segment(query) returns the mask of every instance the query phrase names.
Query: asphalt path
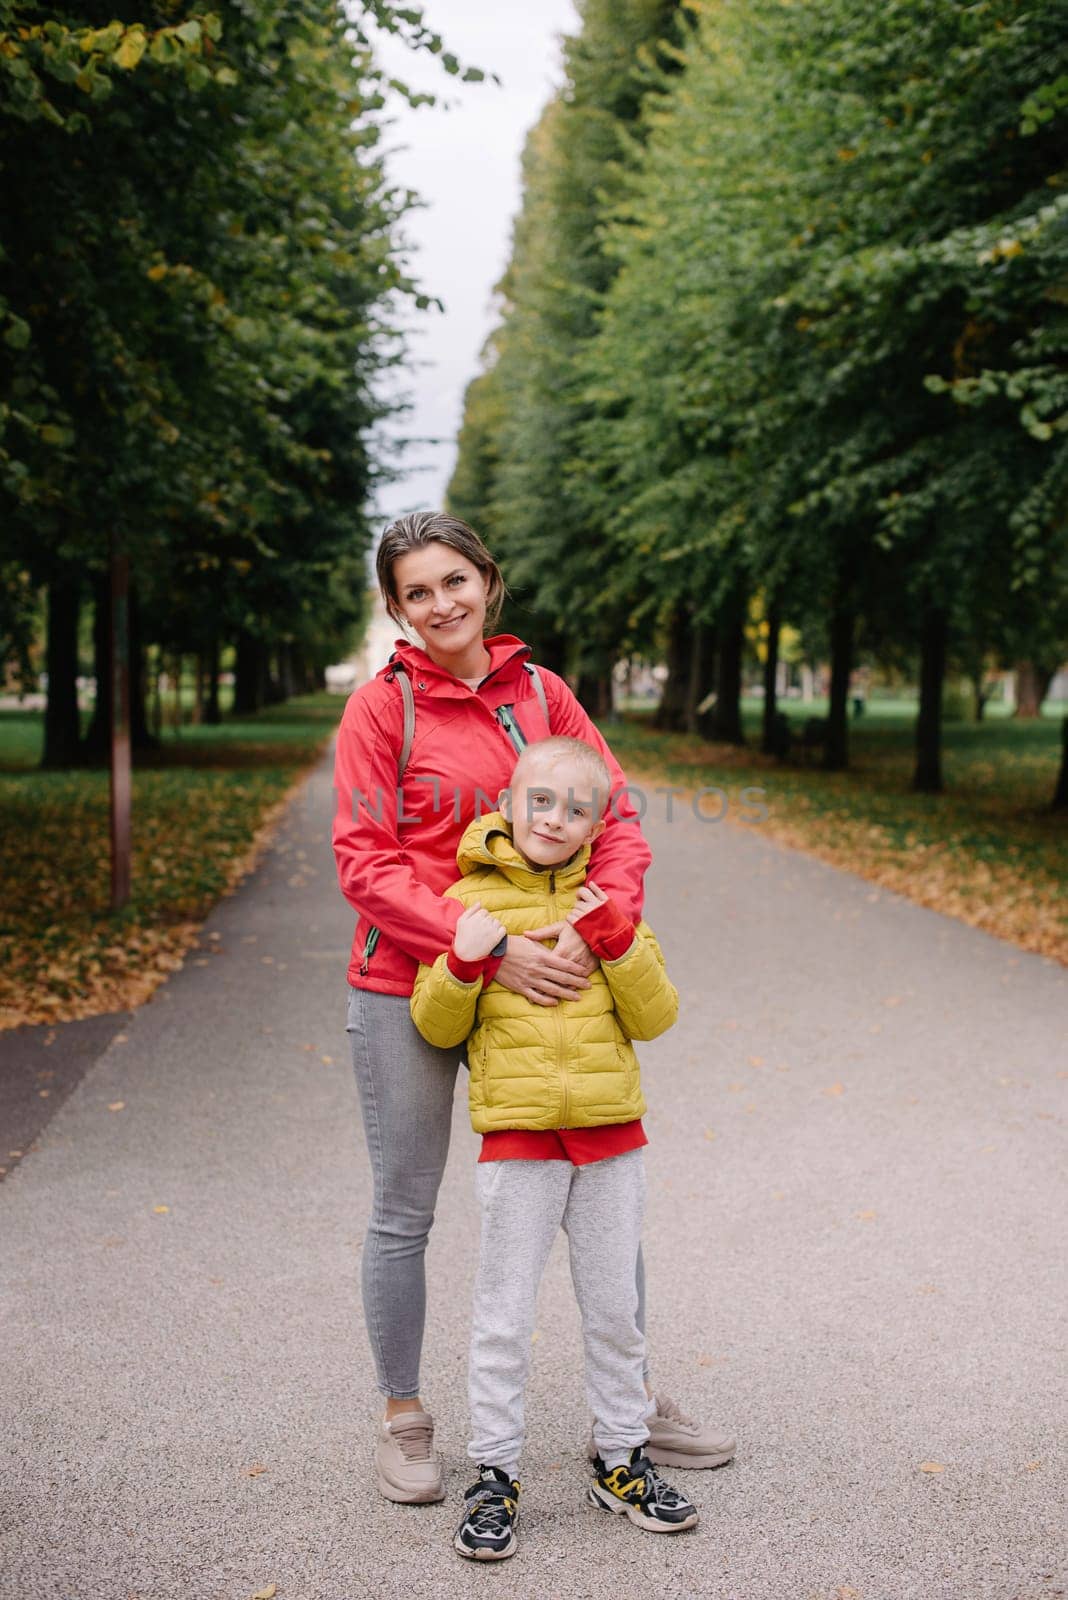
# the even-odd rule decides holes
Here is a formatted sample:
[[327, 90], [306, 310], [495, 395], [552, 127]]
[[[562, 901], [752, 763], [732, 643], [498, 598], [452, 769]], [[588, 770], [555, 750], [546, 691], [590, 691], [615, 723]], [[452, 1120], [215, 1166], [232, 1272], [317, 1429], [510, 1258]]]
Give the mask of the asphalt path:
[[520, 1552], [491, 1570], [461, 1562], [449, 1544], [464, 1484], [466, 1322], [477, 1232], [472, 1169], [477, 1146], [457, 1096], [453, 1151], [430, 1248], [425, 1390], [448, 1467], [445, 1505], [410, 1509], [384, 1503], [373, 1488], [370, 1441], [379, 1409], [358, 1305], [358, 1270], [370, 1183], [343, 1030], [351, 914], [337, 894], [328, 844], [330, 773], [326, 765], [297, 793], [258, 872], [214, 912], [186, 965], [110, 1041], [0, 1188], [0, 1595], [5, 1600], [245, 1600], [275, 1584], [278, 1600], [464, 1596], [487, 1592], [581, 1600], [635, 1593], [690, 1600], [1042, 1600], [1068, 1592], [1065, 1540], [1064, 1101], [1068, 1072], [1068, 972], [763, 838], [759, 826], [712, 825], [652, 803], [647, 826], [656, 852], [647, 905], [683, 1000], [678, 1027], [642, 1051], [649, 1115], [647, 1255], [655, 1380], [693, 1412], [727, 1420], [740, 1439], [736, 1462], [715, 1473], [672, 1473], [703, 1511], [699, 1529], [678, 1538], [655, 1538], [583, 1504], [585, 1418], [579, 1336], [562, 1249], [554, 1249], [542, 1292], [534, 1352]]

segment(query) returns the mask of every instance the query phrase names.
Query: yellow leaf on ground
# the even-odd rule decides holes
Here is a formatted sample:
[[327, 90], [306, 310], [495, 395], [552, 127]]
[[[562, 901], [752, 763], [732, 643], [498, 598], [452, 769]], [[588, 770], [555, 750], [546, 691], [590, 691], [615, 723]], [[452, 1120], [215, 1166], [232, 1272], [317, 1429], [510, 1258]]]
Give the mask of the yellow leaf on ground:
[[704, 1139], [711, 1142], [717, 1137], [715, 1131], [710, 1128], [706, 1128], [704, 1131]]
[[158, 1205], [153, 1208], [155, 1214], [160, 1215], [169, 1214], [170, 1208], [166, 1205]]
[[120, 1100], [115, 1102], [109, 1103], [108, 1110], [112, 1112], [117, 1112], [123, 1110], [125, 1107], [125, 1102]]
[[1034, 1472], [1041, 1468], [1042, 1464], [1041, 1460], [1035, 1460], [1025, 1464], [1025, 1470], [1029, 1472]]
[[757, 1056], [751, 1056], [748, 1058], [750, 1066], [757, 1067], [761, 1067], [764, 1063], [764, 1058]]
[[256, 1477], [263, 1474], [268, 1470], [266, 1466], [257, 1462], [247, 1469], [246, 1475], [250, 1477]]
[[270, 1583], [252, 1596], [250, 1600], [273, 1600], [277, 1593], [277, 1583]]
[[844, 1092], [844, 1084], [837, 1082], [823, 1090], [824, 1095], [831, 1096], [841, 1096]]
[[922, 1472], [932, 1474], [940, 1473], [944, 1471], [944, 1464], [934, 1461], [927, 1461], [919, 1464], [919, 1470]]
[[868, 1221], [873, 1220], [877, 1217], [877, 1212], [872, 1209], [857, 1211], [856, 1216], [858, 1220]]

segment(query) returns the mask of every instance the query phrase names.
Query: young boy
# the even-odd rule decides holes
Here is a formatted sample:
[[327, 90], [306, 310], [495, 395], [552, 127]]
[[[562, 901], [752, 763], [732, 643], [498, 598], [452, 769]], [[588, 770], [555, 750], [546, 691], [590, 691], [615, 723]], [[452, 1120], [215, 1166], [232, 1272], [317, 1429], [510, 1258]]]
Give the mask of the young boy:
[[[636, 1324], [636, 1266], [644, 1197], [642, 1094], [632, 1038], [655, 1038], [676, 1020], [678, 1001], [656, 941], [644, 922], [637, 929], [595, 884], [584, 882], [591, 843], [601, 830], [611, 782], [600, 753], [580, 740], [554, 737], [527, 746], [499, 800], [500, 811], [478, 819], [467, 828], [456, 858], [463, 877], [445, 892], [465, 904], [451, 949], [418, 973], [410, 1009], [421, 1034], [434, 1045], [451, 1046], [467, 1039], [472, 1124], [484, 1137], [476, 1179], [482, 1213], [480, 1262], [475, 1290], [469, 1378], [472, 1437], [467, 1452], [478, 1467], [453, 1544], [462, 1556], [480, 1560], [504, 1559], [515, 1552], [520, 1487], [517, 1476], [524, 1435], [523, 1405], [539, 1281], [558, 1227], [568, 1234], [571, 1272], [583, 1323], [587, 1385], [596, 1454], [588, 1500], [652, 1532], [675, 1533], [696, 1525], [698, 1511], [660, 1476], [645, 1454], [650, 1406], [643, 1379], [644, 1342]], [[483, 978], [505, 936], [522, 934], [565, 919], [577, 927], [601, 963], [578, 998], [548, 1008]]]

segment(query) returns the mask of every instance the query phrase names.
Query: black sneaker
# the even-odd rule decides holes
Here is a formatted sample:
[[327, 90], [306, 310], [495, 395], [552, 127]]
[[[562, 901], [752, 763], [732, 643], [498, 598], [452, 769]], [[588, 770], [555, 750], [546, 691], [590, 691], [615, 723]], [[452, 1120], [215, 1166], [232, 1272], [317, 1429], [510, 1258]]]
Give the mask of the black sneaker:
[[515, 1552], [517, 1544], [519, 1482], [508, 1478], [504, 1472], [494, 1467], [479, 1466], [479, 1480], [465, 1492], [465, 1512], [454, 1537], [454, 1548], [464, 1557], [480, 1560], [494, 1560], [507, 1558]]
[[676, 1533], [694, 1527], [698, 1521], [698, 1511], [686, 1498], [660, 1477], [656, 1468], [644, 1453], [644, 1447], [635, 1447], [627, 1464], [608, 1470], [599, 1455], [594, 1460], [595, 1481], [586, 1492], [590, 1504], [620, 1515], [625, 1515], [636, 1525], [648, 1531], [663, 1533]]

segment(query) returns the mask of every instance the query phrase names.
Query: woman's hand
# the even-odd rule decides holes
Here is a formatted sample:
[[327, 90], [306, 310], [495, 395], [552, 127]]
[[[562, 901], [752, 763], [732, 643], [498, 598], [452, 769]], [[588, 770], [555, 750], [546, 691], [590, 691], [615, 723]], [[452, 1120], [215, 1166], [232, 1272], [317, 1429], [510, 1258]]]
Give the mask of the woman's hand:
[[[522, 935], [509, 937], [507, 951], [496, 973], [496, 981], [512, 991], [523, 995], [535, 1004], [551, 1006], [562, 1000], [573, 999], [588, 986], [587, 974], [593, 970], [596, 960], [580, 936], [564, 921]], [[553, 951], [543, 949], [537, 941], [555, 937], [559, 942]]]
[[476, 961], [489, 956], [494, 948], [505, 935], [507, 929], [476, 901], [461, 914], [454, 934], [452, 947], [457, 957], [465, 961]]

